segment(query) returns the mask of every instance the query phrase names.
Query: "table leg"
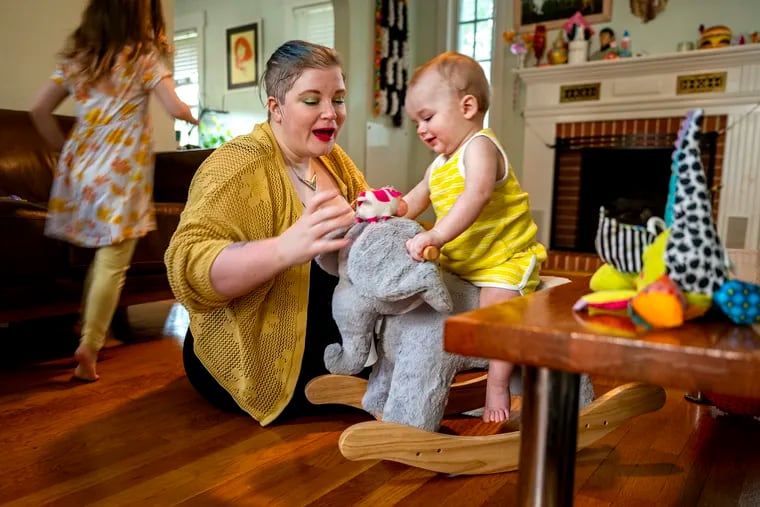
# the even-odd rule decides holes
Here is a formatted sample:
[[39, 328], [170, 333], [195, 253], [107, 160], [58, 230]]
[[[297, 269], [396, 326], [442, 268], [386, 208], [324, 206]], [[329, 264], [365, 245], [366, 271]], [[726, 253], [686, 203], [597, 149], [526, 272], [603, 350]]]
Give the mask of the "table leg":
[[520, 506], [566, 506], [573, 504], [574, 471], [577, 440], [580, 375], [546, 368], [525, 366], [523, 372], [523, 392], [521, 416], [521, 441], [519, 462], [518, 497]]

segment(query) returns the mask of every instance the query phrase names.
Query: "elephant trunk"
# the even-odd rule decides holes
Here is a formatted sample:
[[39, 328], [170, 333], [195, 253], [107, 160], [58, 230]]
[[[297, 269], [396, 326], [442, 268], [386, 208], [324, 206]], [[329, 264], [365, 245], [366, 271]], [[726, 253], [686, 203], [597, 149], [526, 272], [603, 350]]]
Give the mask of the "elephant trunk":
[[365, 365], [368, 354], [354, 353], [345, 351], [344, 347], [337, 343], [334, 343], [327, 346], [324, 353], [324, 359], [327, 369], [334, 374], [351, 375], [359, 373]]
[[342, 339], [342, 344], [334, 343], [327, 346], [324, 352], [325, 366], [331, 373], [349, 375], [359, 373], [364, 367], [367, 361], [374, 336], [374, 328], [378, 313], [367, 305], [362, 303], [354, 296], [343, 291], [336, 290], [333, 299], [333, 315], [341, 317], [336, 319]]

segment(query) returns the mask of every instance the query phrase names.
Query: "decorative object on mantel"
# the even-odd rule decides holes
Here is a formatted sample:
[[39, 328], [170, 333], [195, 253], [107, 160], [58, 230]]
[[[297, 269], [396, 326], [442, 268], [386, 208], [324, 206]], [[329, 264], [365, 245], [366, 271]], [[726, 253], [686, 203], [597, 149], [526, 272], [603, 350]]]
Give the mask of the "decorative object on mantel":
[[506, 31], [502, 33], [503, 40], [510, 45], [510, 52], [514, 55], [518, 57], [518, 63], [517, 67], [521, 70], [524, 66], [525, 62], [525, 56], [529, 51], [532, 46], [533, 38], [533, 34], [525, 33], [521, 34], [518, 38], [515, 31]]
[[402, 123], [404, 102], [407, 85], [408, 66], [407, 19], [406, 0], [376, 0], [375, 19], [375, 98], [374, 111], [375, 117], [384, 114], [390, 117], [394, 126], [400, 127]]
[[[510, 44], [510, 52], [518, 58], [518, 69], [523, 69], [525, 62], [525, 57], [531, 47], [533, 40], [533, 34], [524, 33], [519, 36], [516, 41], [516, 31], [506, 31], [502, 33], [503, 40], [508, 44]], [[519, 93], [519, 76], [515, 75], [513, 84], [512, 105], [513, 111], [517, 110], [517, 106]]]
[[570, 41], [569, 43], [568, 64], [585, 63], [588, 59], [589, 39], [595, 33], [579, 10], [563, 24], [563, 29], [567, 34]]
[[546, 48], [546, 29], [545, 25], [539, 24], [535, 28], [533, 36], [533, 52], [536, 59], [536, 66], [539, 66], [543, 57], [544, 52]]
[[628, 30], [624, 30], [622, 39], [619, 48], [617, 52], [619, 57], [629, 57], [633, 56], [631, 44], [631, 39], [630, 34]]
[[664, 10], [667, 4], [667, 0], [630, 0], [630, 6], [632, 14], [637, 17], [641, 18], [645, 24], [655, 18], [658, 14]]
[[575, 38], [570, 41], [569, 43], [568, 64], [577, 64], [586, 62], [588, 58], [589, 42], [585, 37], [585, 30], [575, 30]]
[[613, 59], [618, 57], [614, 30], [608, 27], [604, 27], [599, 33], [599, 37], [600, 49], [593, 53], [590, 57], [591, 61], [606, 59]]
[[[595, 33], [588, 21], [584, 17], [580, 11], [577, 11], [563, 23], [562, 27], [568, 36], [568, 40], [577, 40], [577, 36], [582, 38], [579, 40], [589, 40]], [[582, 34], [578, 34], [577, 31], [582, 31]]]
[[731, 29], [723, 25], [715, 25], [705, 29], [704, 25], [700, 25], [699, 30], [701, 35], [699, 40], [698, 47], [700, 49], [706, 49], [731, 46], [732, 34]]
[[552, 65], [564, 64], [567, 63], [568, 57], [568, 46], [565, 40], [563, 31], [558, 29], [557, 35], [552, 45], [552, 47], [547, 57], [548, 63]]

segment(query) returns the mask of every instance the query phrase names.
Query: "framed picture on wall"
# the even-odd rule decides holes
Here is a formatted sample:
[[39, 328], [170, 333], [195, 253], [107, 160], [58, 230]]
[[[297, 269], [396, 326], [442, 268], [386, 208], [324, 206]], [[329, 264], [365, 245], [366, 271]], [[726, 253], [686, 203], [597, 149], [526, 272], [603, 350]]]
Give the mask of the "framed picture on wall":
[[226, 29], [227, 71], [227, 88], [231, 90], [259, 85], [259, 72], [261, 57], [261, 21]]
[[561, 27], [564, 22], [574, 14], [579, 11], [590, 24], [611, 20], [611, 6], [612, 0], [565, 0], [561, 2], [546, 0], [514, 0], [514, 18], [515, 30], [520, 33], [527, 32], [534, 32], [536, 24], [543, 24], [549, 30]]

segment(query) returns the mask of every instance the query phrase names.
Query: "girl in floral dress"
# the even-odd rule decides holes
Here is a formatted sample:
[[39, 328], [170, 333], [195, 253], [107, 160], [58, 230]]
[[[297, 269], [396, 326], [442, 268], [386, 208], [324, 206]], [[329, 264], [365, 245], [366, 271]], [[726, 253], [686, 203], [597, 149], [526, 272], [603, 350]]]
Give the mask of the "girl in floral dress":
[[[138, 239], [156, 228], [153, 205], [154, 154], [152, 148], [152, 127], [148, 112], [148, 100], [152, 90], [166, 111], [175, 118], [198, 124], [188, 106], [177, 97], [170, 71], [166, 65], [170, 55], [160, 0], [91, 0], [84, 12], [80, 26], [69, 36], [54, 73], [37, 94], [30, 112], [35, 125], [42, 136], [53, 148], [61, 151], [51, 190], [45, 234], [82, 247], [96, 248], [96, 252], [85, 279], [82, 310], [82, 334], [75, 355], [78, 364], [74, 372], [75, 380], [97, 381], [96, 361], [118, 302]], [[77, 104], [77, 122], [67, 139], [52, 114], [69, 95]]]

